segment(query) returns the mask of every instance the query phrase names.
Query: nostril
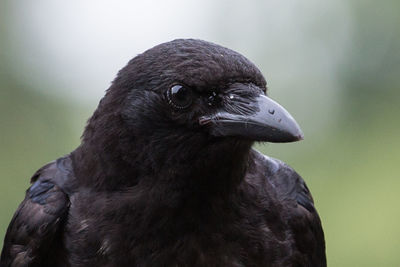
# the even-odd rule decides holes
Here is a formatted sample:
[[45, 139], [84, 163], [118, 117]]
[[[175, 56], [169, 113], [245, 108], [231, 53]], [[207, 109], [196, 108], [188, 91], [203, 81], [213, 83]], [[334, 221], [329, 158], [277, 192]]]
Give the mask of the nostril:
[[221, 101], [221, 99], [219, 95], [214, 91], [212, 92], [211, 92], [207, 98], [207, 103], [209, 106], [213, 106], [219, 104]]
[[272, 116], [275, 112], [275, 110], [273, 109], [269, 109], [268, 111]]

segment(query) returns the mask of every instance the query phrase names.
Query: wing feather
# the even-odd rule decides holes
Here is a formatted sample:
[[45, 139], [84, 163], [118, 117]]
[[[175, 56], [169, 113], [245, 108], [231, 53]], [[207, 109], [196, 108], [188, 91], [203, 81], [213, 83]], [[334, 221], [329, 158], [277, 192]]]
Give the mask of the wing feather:
[[51, 252], [58, 245], [57, 241], [68, 211], [69, 203], [68, 195], [56, 184], [57, 179], [62, 175], [58, 170], [56, 161], [45, 166], [36, 172], [32, 178], [33, 183], [26, 193], [25, 198], [19, 206], [12, 219], [6, 233], [5, 239], [0, 261], [0, 266], [42, 266], [47, 265], [48, 260], [51, 256]]
[[306, 184], [300, 175], [297, 174], [292, 168], [281, 161], [263, 155], [256, 151], [255, 159], [262, 165], [265, 172], [265, 176], [275, 192], [276, 195], [283, 208], [283, 212], [294, 239], [296, 248], [307, 258], [308, 266], [319, 267], [326, 267], [325, 244], [324, 235], [319, 216], [315, 207], [312, 196]]

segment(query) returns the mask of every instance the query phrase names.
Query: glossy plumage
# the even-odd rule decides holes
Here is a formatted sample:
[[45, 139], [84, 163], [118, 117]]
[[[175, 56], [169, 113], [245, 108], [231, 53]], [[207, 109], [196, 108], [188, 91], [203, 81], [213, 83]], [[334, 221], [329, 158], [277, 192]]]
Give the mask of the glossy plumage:
[[[209, 128], [217, 126], [199, 124], [199, 116], [213, 114], [223, 106], [226, 93], [234, 88], [242, 90], [237, 95], [250, 101], [266, 90], [265, 80], [254, 65], [238, 53], [214, 44], [197, 40], [176, 40], [155, 47], [136, 57], [120, 72], [87, 125], [80, 146], [70, 154], [44, 166], [32, 177], [32, 184], [11, 222], [7, 232], [1, 257], [1, 266], [313, 266], [326, 266], [324, 238], [319, 218], [309, 191], [302, 178], [291, 168], [278, 160], [267, 157], [252, 149], [253, 139], [242, 136], [213, 136]], [[190, 108], [179, 110], [168, 104], [166, 90], [178, 82], [192, 88], [198, 96]], [[202, 99], [210, 94], [222, 96], [221, 102], [212, 106]]]

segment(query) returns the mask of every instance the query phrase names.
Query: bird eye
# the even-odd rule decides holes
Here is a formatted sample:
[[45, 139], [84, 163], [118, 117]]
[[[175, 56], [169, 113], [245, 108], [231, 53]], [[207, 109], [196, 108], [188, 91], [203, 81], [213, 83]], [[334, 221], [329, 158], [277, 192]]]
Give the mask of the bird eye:
[[180, 85], [174, 85], [168, 90], [167, 95], [169, 104], [173, 106], [174, 108], [179, 109], [183, 109], [187, 108], [192, 104], [193, 98], [193, 94], [191, 89]]

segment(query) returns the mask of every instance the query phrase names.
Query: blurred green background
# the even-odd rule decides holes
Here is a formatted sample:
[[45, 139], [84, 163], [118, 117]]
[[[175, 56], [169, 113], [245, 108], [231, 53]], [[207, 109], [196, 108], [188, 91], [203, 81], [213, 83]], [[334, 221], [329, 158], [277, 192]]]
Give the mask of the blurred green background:
[[379, 1], [366, 0], [310, 1], [142, 1], [71, 1], [67, 2], [44, 0], [35, 1], [3, 0], [0, 4], [0, 239], [2, 240], [11, 217], [23, 197], [31, 175], [44, 164], [73, 150], [78, 144], [84, 125], [116, 73], [131, 57], [159, 43], [182, 37], [194, 37], [215, 42], [241, 52], [258, 65], [267, 78], [270, 95], [288, 109], [295, 117], [305, 132], [305, 140], [294, 144], [258, 144], [258, 148], [268, 155], [282, 159], [291, 165], [304, 177], [312, 192], [324, 226], [329, 266], [400, 266], [400, 176], [400, 2], [395, 0]]

